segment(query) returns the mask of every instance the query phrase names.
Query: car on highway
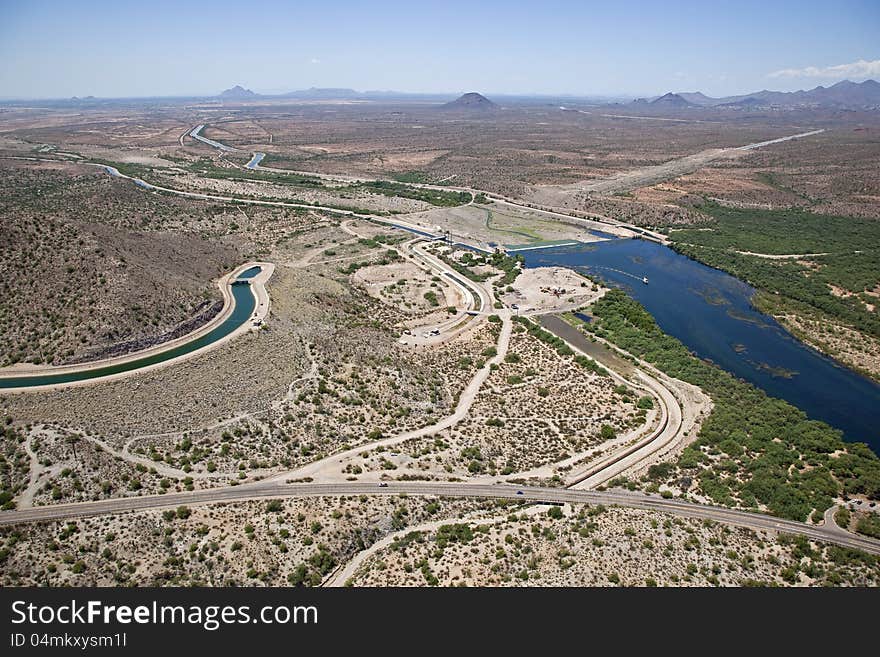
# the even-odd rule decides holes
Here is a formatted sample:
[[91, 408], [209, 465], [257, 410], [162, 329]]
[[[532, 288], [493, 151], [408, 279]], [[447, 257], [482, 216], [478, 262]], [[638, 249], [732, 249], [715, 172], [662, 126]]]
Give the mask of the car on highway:
[[378, 486], [383, 488], [388, 486], [389, 485], [385, 482], [380, 482]]

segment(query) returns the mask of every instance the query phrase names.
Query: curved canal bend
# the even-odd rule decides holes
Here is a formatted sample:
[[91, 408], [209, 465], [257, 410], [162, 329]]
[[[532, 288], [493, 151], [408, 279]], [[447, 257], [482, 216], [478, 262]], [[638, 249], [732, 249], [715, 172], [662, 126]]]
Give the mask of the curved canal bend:
[[[804, 411], [811, 418], [821, 420], [842, 431], [847, 440], [865, 442], [876, 452], [880, 454], [880, 385], [864, 376], [846, 368], [795, 338], [774, 319], [756, 310], [750, 302], [755, 289], [730, 275], [685, 257], [665, 246], [644, 240], [611, 240], [588, 245], [523, 252], [527, 267], [563, 266], [594, 275], [611, 285], [623, 288], [649, 311], [663, 331], [677, 338], [696, 354], [760, 388], [771, 396], [783, 399]], [[641, 283], [644, 276], [650, 283]]]
[[219, 324], [209, 331], [168, 349], [157, 351], [139, 358], [134, 354], [127, 355], [121, 362], [90, 368], [88, 363], [81, 364], [85, 369], [73, 371], [37, 373], [18, 376], [0, 376], [0, 390], [36, 388], [68, 384], [98, 379], [145, 368], [178, 358], [208, 346], [228, 336], [248, 322], [257, 308], [257, 293], [248, 282], [263, 271], [263, 266], [253, 266], [235, 275], [228, 284], [233, 304], [231, 313]]

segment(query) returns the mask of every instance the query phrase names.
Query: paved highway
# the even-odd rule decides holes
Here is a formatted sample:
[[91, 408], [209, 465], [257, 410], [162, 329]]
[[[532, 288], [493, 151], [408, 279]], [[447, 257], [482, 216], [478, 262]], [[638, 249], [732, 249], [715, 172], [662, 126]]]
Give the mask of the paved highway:
[[578, 503], [612, 505], [662, 512], [688, 518], [705, 519], [761, 531], [781, 532], [804, 536], [808, 538], [880, 554], [880, 540], [844, 533], [838, 529], [810, 525], [760, 514], [697, 504], [627, 491], [594, 491], [502, 485], [456, 483], [390, 482], [383, 486], [373, 483], [350, 482], [327, 484], [266, 482], [239, 486], [162, 495], [121, 498], [91, 502], [56, 505], [0, 512], [0, 525], [78, 518], [140, 510], [265, 498], [355, 495], [418, 495], [515, 500], [544, 503]]

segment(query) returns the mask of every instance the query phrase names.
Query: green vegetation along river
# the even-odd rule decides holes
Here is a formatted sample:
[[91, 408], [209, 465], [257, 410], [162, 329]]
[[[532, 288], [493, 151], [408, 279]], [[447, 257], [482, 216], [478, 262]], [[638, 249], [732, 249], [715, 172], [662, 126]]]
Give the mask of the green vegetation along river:
[[[526, 252], [526, 266], [564, 266], [587, 272], [625, 289], [653, 315], [662, 330], [683, 342], [691, 351], [760, 388], [770, 395], [787, 401], [801, 409], [811, 418], [821, 420], [842, 431], [848, 440], [866, 442], [876, 451], [880, 451], [880, 385], [825, 356], [796, 339], [773, 319], [751, 307], [754, 288], [726, 273], [699, 263], [659, 244], [642, 240], [611, 240], [593, 245]], [[641, 282], [647, 276], [648, 284]]]

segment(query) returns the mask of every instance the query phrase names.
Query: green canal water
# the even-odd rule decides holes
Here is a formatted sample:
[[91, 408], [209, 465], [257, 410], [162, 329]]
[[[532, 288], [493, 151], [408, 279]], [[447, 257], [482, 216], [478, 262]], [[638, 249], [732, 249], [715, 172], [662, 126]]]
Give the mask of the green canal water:
[[[230, 288], [235, 302], [232, 314], [216, 327], [200, 337], [170, 349], [122, 363], [95, 368], [87, 371], [64, 373], [50, 373], [0, 378], [0, 392], [4, 389], [53, 385], [90, 380], [139, 369], [170, 360], [195, 351], [226, 337], [250, 319], [256, 307], [256, 298], [247, 282], [234, 282]], [[238, 276], [237, 281], [250, 279], [260, 271], [261, 267], [252, 267]]]

